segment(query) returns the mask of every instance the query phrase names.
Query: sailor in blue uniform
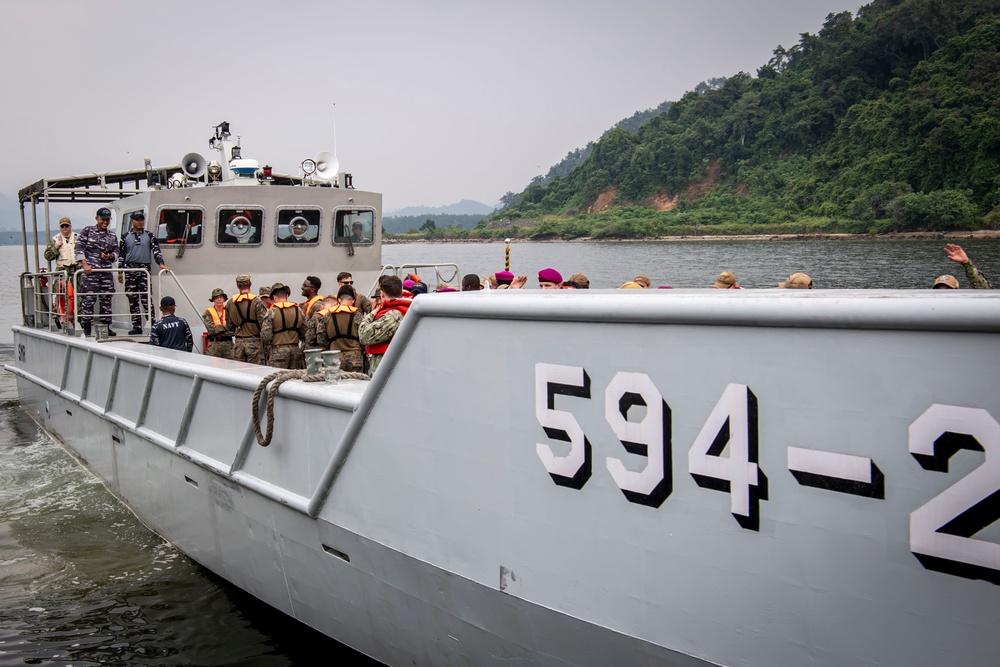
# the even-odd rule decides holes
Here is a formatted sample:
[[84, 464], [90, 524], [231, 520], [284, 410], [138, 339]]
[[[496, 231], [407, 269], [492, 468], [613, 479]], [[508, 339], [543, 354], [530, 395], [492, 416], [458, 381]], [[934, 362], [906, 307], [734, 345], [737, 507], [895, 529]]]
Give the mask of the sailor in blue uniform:
[[142, 334], [143, 313], [149, 312], [148, 295], [148, 280], [151, 261], [155, 261], [160, 269], [167, 270], [156, 238], [144, 228], [145, 217], [143, 211], [135, 211], [130, 216], [132, 230], [122, 236], [119, 246], [119, 268], [140, 269], [118, 274], [118, 282], [124, 284], [128, 300], [133, 328], [129, 331], [130, 335]]
[[102, 271], [94, 273], [93, 269], [111, 269], [117, 257], [117, 249], [118, 245], [116, 235], [109, 228], [111, 217], [110, 209], [103, 207], [98, 209], [95, 218], [95, 225], [85, 227], [77, 237], [75, 249], [76, 260], [82, 263], [84, 275], [80, 277], [79, 289], [80, 301], [79, 311], [81, 325], [86, 335], [90, 336], [96, 300], [98, 302], [100, 321], [109, 326], [109, 335], [116, 335], [110, 328], [111, 320], [112, 296], [115, 291], [114, 283], [111, 273]]

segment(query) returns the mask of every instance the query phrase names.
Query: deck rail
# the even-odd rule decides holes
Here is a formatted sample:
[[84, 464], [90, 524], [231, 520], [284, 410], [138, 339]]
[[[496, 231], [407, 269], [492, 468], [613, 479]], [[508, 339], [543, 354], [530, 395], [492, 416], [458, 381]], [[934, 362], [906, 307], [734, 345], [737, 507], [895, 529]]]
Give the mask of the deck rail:
[[[116, 290], [111, 293], [112, 305], [109, 313], [100, 313], [99, 297], [105, 292], [84, 292], [79, 288], [84, 271], [78, 270], [72, 273], [63, 270], [25, 272], [20, 275], [20, 290], [22, 309], [22, 321], [25, 326], [52, 331], [59, 330], [66, 335], [76, 335], [76, 326], [80, 321], [80, 306], [82, 298], [88, 296], [95, 297], [93, 318], [110, 317], [113, 324], [117, 319], [118, 323], [128, 322], [132, 315], [128, 307], [117, 312], [114, 308], [114, 297], [118, 295], [128, 296], [144, 295], [147, 308], [144, 314], [149, 322], [153, 321], [153, 305], [148, 283], [146, 289], [120, 292]], [[105, 269], [92, 269], [92, 273], [124, 274], [147, 271], [143, 268], [109, 268]]]

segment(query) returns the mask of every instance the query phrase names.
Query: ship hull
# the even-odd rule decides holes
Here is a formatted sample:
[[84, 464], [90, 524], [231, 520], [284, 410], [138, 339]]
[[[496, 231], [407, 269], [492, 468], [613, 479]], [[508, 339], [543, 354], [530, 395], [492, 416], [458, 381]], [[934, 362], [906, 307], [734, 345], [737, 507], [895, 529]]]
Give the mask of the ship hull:
[[275, 439], [267, 449], [255, 445], [250, 417], [250, 394], [267, 369], [125, 344], [105, 345], [22, 328], [15, 329], [19, 391], [25, 408], [154, 530], [204, 566], [276, 608], [387, 664], [669, 664], [692, 665], [989, 664], [1000, 649], [1000, 566], [995, 499], [1000, 493], [1000, 404], [993, 385], [1000, 374], [1000, 302], [992, 295], [811, 294], [633, 295], [603, 294], [431, 296], [417, 299], [373, 382], [285, 383], [275, 401]]

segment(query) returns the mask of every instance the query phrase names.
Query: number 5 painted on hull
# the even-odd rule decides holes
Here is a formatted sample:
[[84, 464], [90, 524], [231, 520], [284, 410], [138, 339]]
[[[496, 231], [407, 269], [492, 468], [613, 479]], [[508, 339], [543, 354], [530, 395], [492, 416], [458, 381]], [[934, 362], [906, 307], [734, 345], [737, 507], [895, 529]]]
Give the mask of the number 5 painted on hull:
[[571, 412], [555, 409], [555, 395], [564, 395], [590, 399], [590, 378], [583, 367], [566, 366], [551, 364], [537, 363], [535, 369], [536, 418], [549, 438], [570, 443], [570, 452], [564, 456], [556, 456], [549, 445], [536, 442], [536, 452], [553, 481], [558, 485], [580, 490], [589, 479], [592, 471], [592, 446]]
[[909, 426], [909, 451], [924, 469], [948, 473], [949, 459], [961, 449], [984, 451], [984, 463], [912, 513], [910, 517], [910, 549], [926, 568], [968, 578], [984, 579], [1000, 585], [1000, 544], [971, 538], [1000, 517], [1000, 426], [987, 410], [934, 404]]

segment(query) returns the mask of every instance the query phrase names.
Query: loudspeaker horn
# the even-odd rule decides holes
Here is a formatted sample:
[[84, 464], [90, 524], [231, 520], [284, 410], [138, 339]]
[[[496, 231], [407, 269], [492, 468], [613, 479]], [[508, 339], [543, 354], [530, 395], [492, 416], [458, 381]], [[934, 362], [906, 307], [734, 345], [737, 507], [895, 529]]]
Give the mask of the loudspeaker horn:
[[331, 151], [322, 151], [316, 155], [315, 159], [316, 167], [316, 176], [322, 179], [331, 181], [336, 179], [339, 168], [339, 160]]
[[201, 177], [206, 173], [207, 165], [206, 159], [201, 154], [191, 152], [182, 157], [181, 167], [187, 177], [196, 179]]

